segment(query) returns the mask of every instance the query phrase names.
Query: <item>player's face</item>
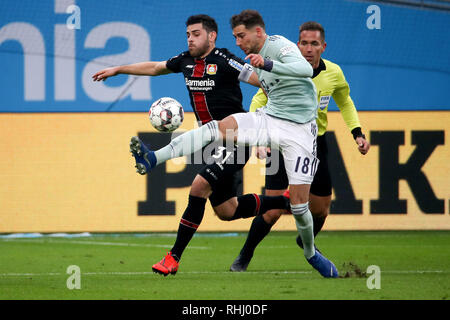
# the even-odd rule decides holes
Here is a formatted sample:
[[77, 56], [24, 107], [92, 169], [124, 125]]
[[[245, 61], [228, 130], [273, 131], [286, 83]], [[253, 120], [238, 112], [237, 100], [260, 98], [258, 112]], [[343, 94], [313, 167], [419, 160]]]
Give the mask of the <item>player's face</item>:
[[319, 64], [321, 55], [324, 51], [326, 46], [326, 42], [322, 41], [320, 35], [320, 31], [314, 30], [305, 30], [300, 33], [300, 38], [297, 44], [302, 54], [305, 58], [312, 66], [313, 68], [317, 68]]
[[236, 45], [240, 47], [246, 55], [253, 53], [259, 53], [260, 49], [260, 43], [258, 35], [258, 27], [255, 27], [248, 29], [243, 25], [237, 25], [233, 30], [233, 35], [236, 40]]
[[203, 27], [202, 23], [198, 23], [196, 24], [192, 24], [187, 27], [187, 33], [188, 49], [192, 57], [202, 57], [206, 55], [209, 51], [211, 49], [210, 36], [206, 30]]

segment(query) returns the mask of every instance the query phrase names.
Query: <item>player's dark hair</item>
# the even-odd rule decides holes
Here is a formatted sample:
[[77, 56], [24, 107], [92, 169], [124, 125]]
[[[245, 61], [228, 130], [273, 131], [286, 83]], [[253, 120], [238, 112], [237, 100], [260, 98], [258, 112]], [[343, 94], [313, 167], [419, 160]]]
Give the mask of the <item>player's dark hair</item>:
[[319, 31], [322, 42], [326, 41], [325, 40], [325, 31], [323, 27], [320, 23], [313, 21], [309, 21], [304, 23], [300, 26], [299, 33], [299, 41], [300, 39], [300, 35], [302, 31]]
[[199, 15], [194, 15], [189, 17], [186, 22], [186, 26], [189, 26], [193, 24], [202, 23], [203, 27], [208, 33], [213, 31], [217, 33], [218, 33], [218, 26], [214, 18], [204, 14], [197, 14]]
[[244, 25], [246, 29], [249, 29], [255, 26], [259, 26], [263, 28], [265, 31], [265, 24], [263, 19], [259, 12], [255, 10], [253, 10], [247, 9], [249, 10], [244, 10], [240, 13], [231, 17], [230, 21], [232, 29], [239, 25]]

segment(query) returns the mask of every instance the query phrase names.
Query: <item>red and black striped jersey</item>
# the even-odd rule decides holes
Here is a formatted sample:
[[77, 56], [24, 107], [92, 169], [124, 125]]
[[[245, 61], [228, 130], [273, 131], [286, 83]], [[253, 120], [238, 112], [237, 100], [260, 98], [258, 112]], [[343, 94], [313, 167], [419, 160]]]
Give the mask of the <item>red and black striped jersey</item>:
[[237, 57], [224, 48], [214, 48], [209, 55], [202, 59], [193, 58], [188, 51], [182, 53], [168, 60], [165, 66], [174, 73], [183, 73], [185, 80], [186, 86], [189, 92], [191, 104], [198, 121], [204, 124], [212, 120], [220, 120], [233, 113], [245, 112], [242, 105], [242, 94], [238, 78], [240, 71], [245, 63], [243, 60]]

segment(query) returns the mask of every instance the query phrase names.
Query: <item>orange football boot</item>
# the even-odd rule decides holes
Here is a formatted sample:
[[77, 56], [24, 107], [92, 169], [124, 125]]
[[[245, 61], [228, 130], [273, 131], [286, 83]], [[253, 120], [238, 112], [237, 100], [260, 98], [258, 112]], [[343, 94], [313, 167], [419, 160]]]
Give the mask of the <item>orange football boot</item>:
[[165, 276], [169, 274], [171, 274], [175, 275], [178, 269], [179, 265], [179, 264], [176, 260], [169, 251], [166, 256], [159, 262], [157, 263], [152, 266], [153, 272], [161, 274]]

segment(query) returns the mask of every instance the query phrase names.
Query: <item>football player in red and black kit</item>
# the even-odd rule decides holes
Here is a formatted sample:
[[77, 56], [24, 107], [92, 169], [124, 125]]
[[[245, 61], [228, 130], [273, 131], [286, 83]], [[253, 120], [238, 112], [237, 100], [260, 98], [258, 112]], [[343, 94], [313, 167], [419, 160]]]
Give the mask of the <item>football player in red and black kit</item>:
[[[94, 81], [99, 81], [118, 74], [128, 74], [154, 76], [172, 73], [183, 73], [193, 109], [200, 125], [207, 125], [212, 120], [220, 120], [234, 113], [245, 112], [242, 105], [242, 93], [238, 81], [242, 80], [259, 87], [258, 77], [254, 72], [248, 78], [248, 70], [244, 70], [245, 63], [226, 49], [215, 48], [218, 28], [214, 19], [206, 15], [196, 15], [188, 18], [186, 23], [187, 29], [188, 50], [166, 61], [156, 62], [152, 61], [108, 68], [97, 72], [93, 77]], [[238, 187], [241, 183], [238, 173], [242, 170], [250, 155], [250, 147], [217, 145], [212, 152], [207, 152], [208, 158], [202, 160], [205, 165], [195, 178], [191, 186], [188, 205], [180, 221], [177, 237], [174, 245], [170, 252], [159, 262], [152, 266], [153, 271], [164, 275], [173, 274], [177, 272], [181, 255], [202, 221], [207, 199], [209, 198], [213, 209], [220, 219], [229, 221], [241, 218], [246, 218], [261, 214], [271, 209], [287, 209], [289, 205], [289, 200], [283, 196], [270, 197], [261, 195], [251, 194], [237, 196]], [[138, 168], [139, 174], [146, 174], [146, 171]], [[136, 143], [144, 145], [139, 139]]]

